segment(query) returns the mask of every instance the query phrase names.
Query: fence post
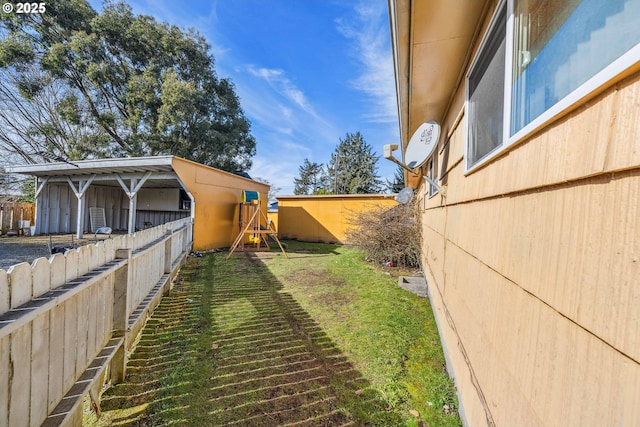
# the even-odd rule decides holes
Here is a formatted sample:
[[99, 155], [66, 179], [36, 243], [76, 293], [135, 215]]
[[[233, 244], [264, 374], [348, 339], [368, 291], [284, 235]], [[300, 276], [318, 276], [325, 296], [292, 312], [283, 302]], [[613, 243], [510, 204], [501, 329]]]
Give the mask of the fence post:
[[164, 250], [164, 274], [171, 274], [172, 260], [172, 248], [173, 234], [173, 230], [169, 229], [171, 230], [166, 230], [165, 235], [167, 235], [170, 237], [165, 241]]
[[[127, 302], [129, 268], [131, 260], [132, 249], [116, 249], [115, 259], [128, 259], [127, 263], [120, 268], [115, 272], [114, 283], [113, 330], [113, 337], [125, 337], [126, 341], [127, 321], [128, 323]], [[119, 349], [114, 356], [111, 363], [111, 375], [113, 383], [118, 383], [123, 382], [126, 374], [126, 342]]]

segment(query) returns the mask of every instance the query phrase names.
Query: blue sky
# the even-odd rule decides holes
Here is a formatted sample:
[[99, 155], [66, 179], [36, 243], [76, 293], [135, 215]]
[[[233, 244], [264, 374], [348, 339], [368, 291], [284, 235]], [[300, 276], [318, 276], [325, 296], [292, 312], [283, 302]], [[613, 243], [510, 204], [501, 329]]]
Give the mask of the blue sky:
[[[339, 141], [345, 134], [359, 131], [380, 157], [384, 143], [398, 143], [399, 135], [387, 5], [387, 0], [217, 0], [209, 1], [127, 0], [136, 13], [151, 15], [157, 19], [184, 28], [194, 28], [205, 37], [215, 58], [218, 77], [232, 80], [246, 115], [252, 124], [252, 133], [257, 141], [257, 151], [249, 175], [266, 179], [274, 186], [281, 188], [280, 195], [293, 194], [293, 182], [304, 159], [326, 164]], [[378, 173], [384, 179], [392, 180], [396, 165], [382, 158], [378, 162]], [[101, 9], [101, 0], [90, 0], [94, 8]]]

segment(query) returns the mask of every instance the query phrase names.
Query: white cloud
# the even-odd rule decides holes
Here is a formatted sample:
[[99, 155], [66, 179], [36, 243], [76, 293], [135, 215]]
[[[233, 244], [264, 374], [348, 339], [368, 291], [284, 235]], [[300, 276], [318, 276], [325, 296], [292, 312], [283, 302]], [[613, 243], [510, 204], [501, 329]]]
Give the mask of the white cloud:
[[[298, 168], [303, 162], [304, 158], [314, 159], [319, 141], [337, 141], [337, 134], [334, 126], [329, 125], [317, 115], [311, 114], [303, 106], [309, 103], [304, 94], [291, 83], [283, 70], [263, 68], [252, 66], [244, 69], [248, 71], [237, 75], [233, 79], [238, 82], [237, 89], [243, 108], [253, 124], [252, 131], [258, 142], [257, 153], [253, 160], [253, 164], [249, 172], [250, 176], [266, 179], [275, 187], [281, 188], [280, 195], [293, 194], [293, 181], [298, 173]], [[312, 161], [323, 161], [321, 158]]]
[[248, 65], [243, 69], [247, 72], [235, 74], [236, 89], [244, 110], [247, 115], [254, 124], [253, 130], [260, 130], [256, 136], [259, 141], [269, 139], [271, 145], [278, 145], [283, 140], [294, 140], [299, 145], [314, 146], [317, 142], [326, 140], [337, 141], [337, 133], [334, 125], [321, 118], [303, 92], [294, 85], [283, 70], [260, 67], [253, 65]]
[[278, 93], [285, 98], [292, 102], [306, 112], [314, 117], [319, 118], [313, 107], [307, 99], [304, 93], [286, 76], [284, 71], [280, 69], [257, 68], [250, 64], [247, 69], [250, 74], [263, 79]]
[[276, 162], [271, 159], [259, 155], [253, 158], [253, 165], [249, 172], [251, 178], [260, 178], [267, 179], [273, 187], [280, 187], [279, 195], [292, 195], [294, 187], [292, 183], [297, 176], [299, 163], [290, 159], [284, 158]]
[[397, 122], [397, 117], [393, 63], [390, 45], [388, 21], [383, 2], [375, 3], [361, 2], [354, 8], [355, 16], [336, 20], [336, 25], [339, 32], [350, 41], [350, 49], [352, 57], [359, 63], [359, 75], [350, 82], [355, 89], [361, 91], [370, 98], [372, 107], [363, 113], [365, 119], [379, 123], [392, 123]]

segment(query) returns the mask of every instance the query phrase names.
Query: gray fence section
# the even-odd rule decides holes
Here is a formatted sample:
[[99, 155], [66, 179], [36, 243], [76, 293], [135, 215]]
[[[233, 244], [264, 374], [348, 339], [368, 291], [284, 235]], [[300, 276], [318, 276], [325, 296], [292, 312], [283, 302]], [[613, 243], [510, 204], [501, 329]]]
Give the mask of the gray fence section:
[[148, 315], [156, 307], [191, 248], [193, 239], [191, 219], [187, 218], [142, 231], [132, 235], [119, 236], [48, 258], [39, 258], [31, 264], [22, 263], [0, 271], [0, 426], [81, 425], [81, 401], [89, 394], [97, 405], [98, 391], [106, 381], [118, 382], [124, 378], [127, 356]]

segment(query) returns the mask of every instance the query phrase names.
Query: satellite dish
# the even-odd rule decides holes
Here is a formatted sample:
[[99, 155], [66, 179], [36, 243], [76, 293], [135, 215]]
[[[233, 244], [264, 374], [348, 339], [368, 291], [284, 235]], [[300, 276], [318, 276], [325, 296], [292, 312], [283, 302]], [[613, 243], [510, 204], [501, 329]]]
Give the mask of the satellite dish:
[[411, 187], [407, 187], [403, 189], [396, 195], [395, 200], [399, 203], [403, 205], [404, 205], [410, 202], [413, 198], [414, 194], [414, 190]]
[[440, 134], [440, 125], [433, 119], [422, 124], [413, 134], [408, 144], [404, 157], [405, 163], [410, 169], [414, 169], [423, 165], [426, 161], [434, 152], [439, 140]]

